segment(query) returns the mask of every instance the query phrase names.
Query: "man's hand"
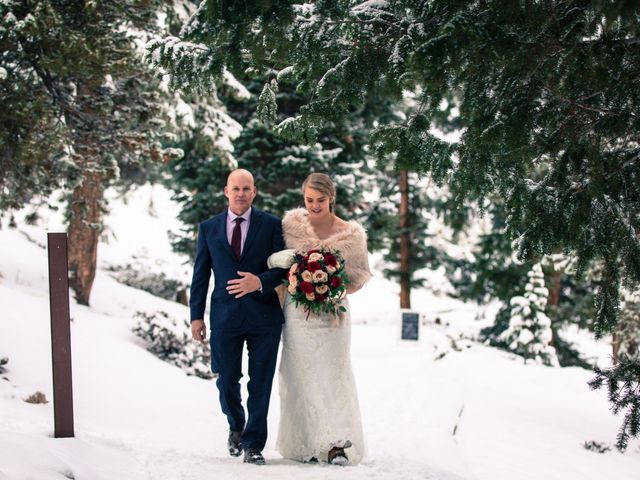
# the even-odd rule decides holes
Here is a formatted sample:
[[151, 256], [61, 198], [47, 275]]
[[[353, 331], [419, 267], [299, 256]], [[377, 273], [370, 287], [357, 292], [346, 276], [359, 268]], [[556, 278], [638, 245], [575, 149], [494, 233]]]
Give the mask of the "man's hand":
[[191, 329], [193, 341], [194, 340], [201, 342], [204, 342], [206, 339], [206, 326], [204, 320], [193, 320], [191, 323]]
[[260, 289], [261, 285], [260, 279], [255, 275], [249, 272], [244, 272], [238, 271], [237, 273], [242, 278], [229, 280], [227, 288], [228, 293], [235, 296], [235, 298], [239, 298], [247, 294], [251, 293]]

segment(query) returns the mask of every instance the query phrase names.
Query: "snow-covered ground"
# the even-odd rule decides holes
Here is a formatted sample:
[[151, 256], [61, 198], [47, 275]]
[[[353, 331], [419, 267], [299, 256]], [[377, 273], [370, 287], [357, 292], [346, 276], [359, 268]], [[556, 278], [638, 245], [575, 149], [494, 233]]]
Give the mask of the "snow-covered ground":
[[[131, 262], [188, 282], [190, 266], [168, 248], [166, 230], [180, 228], [175, 219], [176, 209], [163, 189], [146, 187], [132, 193], [127, 203], [112, 200], [106, 241], [99, 246], [99, 265], [90, 308], [71, 303], [73, 375], [76, 438], [53, 439], [53, 420], [46, 231], [59, 231], [59, 213], [44, 217], [42, 225], [35, 227], [21, 224], [21, 212], [17, 213], [18, 229], [8, 229], [5, 217], [0, 232], [0, 358], [9, 357], [6, 373], [0, 375], [0, 479], [155, 480], [244, 478], [262, 480], [290, 477], [304, 479], [372, 479], [603, 480], [638, 480], [640, 473], [640, 442], [634, 440], [625, 454], [612, 451], [602, 454], [583, 449], [583, 442], [593, 440], [612, 445], [621, 419], [611, 415], [604, 391], [591, 392], [586, 383], [594, 374], [578, 368], [553, 368], [523, 364], [522, 359], [469, 340], [496, 310], [492, 307], [484, 310], [424, 291], [414, 293], [414, 306], [424, 315], [420, 342], [408, 343], [399, 341], [397, 288], [377, 274], [369, 285], [350, 300], [354, 315], [352, 358], [358, 387], [368, 452], [366, 460], [357, 467], [300, 464], [280, 458], [274, 448], [279, 412], [277, 381], [274, 389], [269, 420], [271, 435], [264, 453], [269, 464], [264, 467], [249, 466], [226, 454], [226, 421], [220, 411], [214, 382], [186, 376], [182, 371], [153, 357], [131, 331], [136, 311], [151, 313], [161, 310], [180, 320], [189, 317], [186, 307], [117, 283], [104, 268]], [[574, 336], [589, 354], [605, 363], [609, 346], [577, 331]], [[23, 400], [39, 390], [51, 401], [46, 404], [29, 404]], [[155, 215], [149, 215], [151, 198]]]

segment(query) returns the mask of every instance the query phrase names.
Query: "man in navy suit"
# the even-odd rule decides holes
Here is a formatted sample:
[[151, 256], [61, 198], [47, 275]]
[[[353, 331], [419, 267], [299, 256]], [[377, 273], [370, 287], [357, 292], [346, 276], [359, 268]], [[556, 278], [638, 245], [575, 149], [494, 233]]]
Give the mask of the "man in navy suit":
[[[284, 248], [281, 221], [276, 217], [251, 207], [256, 194], [253, 176], [247, 170], [237, 169], [229, 175], [224, 191], [228, 201], [228, 210], [201, 223], [199, 228], [197, 249], [190, 294], [191, 326], [193, 339], [200, 341], [206, 340], [206, 327], [203, 319], [210, 276], [213, 269], [215, 285], [211, 297], [210, 313], [212, 369], [219, 374], [217, 384], [222, 410], [229, 422], [228, 450], [232, 456], [239, 456], [244, 449], [244, 462], [264, 465], [264, 458], [261, 453], [267, 440], [267, 416], [280, 336], [284, 318], [275, 289], [287, 273], [284, 269], [267, 269], [267, 257]], [[248, 419], [241, 402], [242, 353], [245, 342], [248, 350]]]

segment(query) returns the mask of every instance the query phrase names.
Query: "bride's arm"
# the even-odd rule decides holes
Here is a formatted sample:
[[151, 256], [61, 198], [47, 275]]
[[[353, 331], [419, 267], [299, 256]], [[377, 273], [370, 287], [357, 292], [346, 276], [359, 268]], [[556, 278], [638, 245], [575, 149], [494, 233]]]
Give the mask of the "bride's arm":
[[368, 260], [367, 242], [366, 233], [360, 225], [359, 231], [359, 235], [354, 236], [354, 242], [353, 247], [349, 249], [348, 256], [345, 256], [346, 262], [347, 275], [351, 283], [347, 287], [346, 292], [348, 295], [356, 292], [361, 289], [364, 285], [371, 277], [371, 273]]

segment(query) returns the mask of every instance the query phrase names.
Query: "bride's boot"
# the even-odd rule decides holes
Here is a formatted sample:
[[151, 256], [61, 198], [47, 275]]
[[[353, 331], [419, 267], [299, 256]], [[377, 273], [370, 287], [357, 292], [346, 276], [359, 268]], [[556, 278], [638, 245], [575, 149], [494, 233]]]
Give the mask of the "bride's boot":
[[340, 447], [333, 447], [328, 453], [328, 463], [334, 465], [346, 466], [349, 462], [348, 458], [344, 450], [344, 448]]

